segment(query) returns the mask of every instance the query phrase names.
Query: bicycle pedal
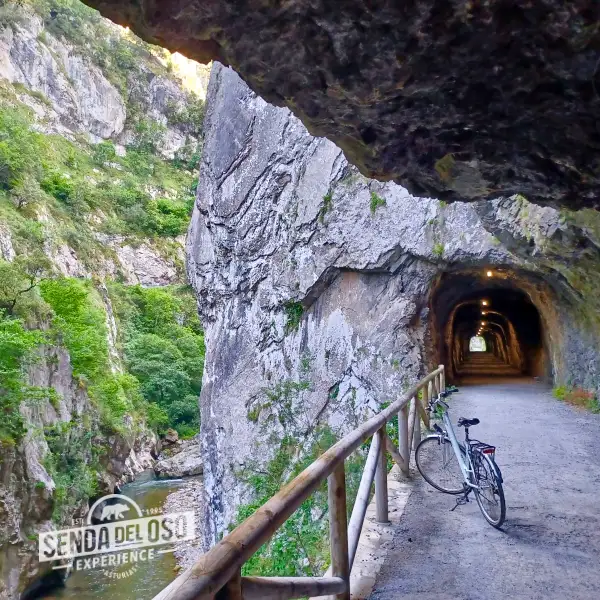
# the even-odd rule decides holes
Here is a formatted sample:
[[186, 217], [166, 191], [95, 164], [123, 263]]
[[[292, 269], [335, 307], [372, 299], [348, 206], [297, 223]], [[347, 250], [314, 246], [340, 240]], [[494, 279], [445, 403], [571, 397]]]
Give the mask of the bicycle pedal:
[[450, 508], [450, 512], [453, 512], [459, 506], [469, 503], [469, 500], [467, 495], [465, 495], [465, 496], [457, 498], [455, 506], [451, 509]]

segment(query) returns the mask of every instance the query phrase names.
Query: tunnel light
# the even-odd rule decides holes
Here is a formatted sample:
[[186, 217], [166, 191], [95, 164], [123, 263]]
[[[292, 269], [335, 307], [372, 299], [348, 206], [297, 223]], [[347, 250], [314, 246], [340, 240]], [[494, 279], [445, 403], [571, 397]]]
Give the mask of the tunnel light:
[[486, 325], [486, 322], [485, 321], [481, 321], [481, 325], [484, 326]]
[[488, 270], [486, 274], [487, 274], [487, 277], [491, 277], [493, 276], [493, 272], [489, 270]]
[[481, 313], [482, 315], [486, 315], [488, 313], [486, 311], [482, 311]]
[[486, 300], [482, 300], [481, 303], [484, 306], [488, 306], [488, 301]]

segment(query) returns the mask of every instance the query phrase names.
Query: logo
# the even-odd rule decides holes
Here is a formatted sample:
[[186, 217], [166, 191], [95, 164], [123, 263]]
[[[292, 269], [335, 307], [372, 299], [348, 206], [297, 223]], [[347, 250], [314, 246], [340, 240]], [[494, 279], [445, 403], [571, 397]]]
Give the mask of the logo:
[[125, 495], [111, 494], [101, 498], [92, 505], [79, 527], [39, 533], [38, 550], [40, 562], [61, 561], [52, 569], [67, 569], [73, 567], [77, 570], [101, 569], [107, 577], [118, 579], [126, 578], [136, 572], [138, 563], [152, 561], [164, 553], [173, 552], [175, 543], [195, 539], [195, 520], [193, 511], [161, 514], [159, 509], [141, 509], [135, 501]]

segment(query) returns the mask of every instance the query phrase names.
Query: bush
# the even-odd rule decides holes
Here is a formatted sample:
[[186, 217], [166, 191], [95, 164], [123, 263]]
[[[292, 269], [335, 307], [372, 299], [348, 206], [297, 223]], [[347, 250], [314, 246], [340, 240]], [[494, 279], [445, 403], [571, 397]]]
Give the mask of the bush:
[[100, 166], [104, 165], [104, 163], [114, 161], [116, 158], [116, 152], [115, 147], [113, 143], [109, 141], [104, 141], [97, 144], [93, 147], [93, 158], [94, 162]]
[[12, 108], [0, 108], [0, 189], [10, 190], [22, 184], [27, 178], [40, 179], [42, 172], [40, 159], [45, 153], [45, 146], [43, 136], [31, 130], [29, 120], [25, 112]]
[[100, 410], [103, 423], [113, 430], [119, 430], [123, 424], [123, 417], [134, 410], [133, 404], [127, 396], [122, 385], [121, 378], [117, 375], [107, 375], [99, 379], [100, 382], [90, 388], [90, 393], [96, 402]]
[[70, 177], [62, 173], [54, 171], [48, 174], [41, 182], [41, 188], [58, 200], [65, 203], [70, 203], [75, 195], [75, 187], [73, 182]]
[[47, 315], [47, 307], [40, 300], [36, 289], [43, 277], [48, 276], [51, 266], [49, 260], [39, 251], [29, 255], [21, 255], [12, 262], [8, 262], [0, 259], [0, 310], [9, 316], [34, 317]]
[[553, 395], [558, 399], [566, 402], [569, 404], [583, 408], [595, 413], [600, 412], [600, 405], [594, 392], [578, 387], [567, 388], [566, 386], [558, 386], [553, 389]]
[[205, 113], [205, 104], [203, 100], [194, 94], [188, 94], [185, 105], [181, 106], [174, 102], [167, 103], [167, 118], [170, 123], [176, 125], [180, 125], [189, 130], [193, 135], [197, 136], [201, 134]]
[[52, 308], [55, 314], [54, 324], [70, 354], [74, 375], [82, 376], [91, 381], [98, 380], [110, 372], [107, 337], [104, 312], [99, 307], [95, 306], [91, 298], [91, 283], [68, 278], [58, 278], [51, 280], [45, 280], [40, 285], [42, 297]]
[[8, 318], [0, 310], [0, 371], [1, 375], [0, 386], [0, 444], [12, 445], [19, 443], [26, 431], [25, 426], [19, 410], [21, 403], [37, 393], [40, 388], [33, 388], [27, 384], [26, 367], [35, 357], [35, 350], [45, 340], [40, 332], [26, 330], [22, 321]]
[[155, 154], [162, 143], [166, 131], [166, 127], [157, 121], [141, 118], [136, 122], [134, 127], [135, 141], [132, 145], [133, 149], [142, 154]]
[[286, 322], [285, 326], [286, 334], [297, 330], [299, 326], [302, 316], [304, 312], [304, 308], [301, 302], [293, 301], [289, 301], [284, 305], [286, 317]]
[[155, 168], [154, 157], [144, 152], [137, 150], [135, 146], [130, 146], [127, 151], [127, 154], [125, 158], [125, 163], [132, 173], [139, 177], [149, 177], [153, 175]]
[[185, 203], [164, 198], [150, 202], [147, 209], [149, 218], [147, 228], [150, 232], [154, 232], [164, 236], [174, 237], [182, 234], [186, 232], [189, 221], [191, 209], [193, 205], [193, 198]]
[[25, 180], [15, 185], [10, 192], [11, 199], [15, 207], [20, 210], [27, 206], [36, 205], [42, 203], [47, 197], [41, 189], [38, 182], [35, 180], [27, 177]]
[[20, 6], [16, 3], [9, 2], [5, 3], [3, 1], [0, 5], [0, 26], [5, 25], [10, 26], [19, 25], [25, 22], [27, 18], [25, 13], [22, 11]]
[[71, 517], [80, 504], [97, 493], [97, 476], [96, 472], [99, 468], [93, 449], [93, 441], [94, 433], [91, 427], [84, 427], [82, 423], [71, 421], [45, 427], [44, 434], [49, 449], [49, 453], [44, 461], [44, 465], [56, 484], [53, 496], [54, 503], [52, 516], [55, 522], [62, 522], [66, 519]]
[[374, 192], [371, 192], [370, 199], [370, 210], [372, 215], [374, 215], [378, 207], [386, 206], [386, 200], [378, 195]]
[[173, 161], [173, 165], [177, 168], [189, 171], [195, 171], [199, 168], [199, 164], [202, 156], [202, 143], [196, 144], [188, 144], [179, 149], [175, 154]]

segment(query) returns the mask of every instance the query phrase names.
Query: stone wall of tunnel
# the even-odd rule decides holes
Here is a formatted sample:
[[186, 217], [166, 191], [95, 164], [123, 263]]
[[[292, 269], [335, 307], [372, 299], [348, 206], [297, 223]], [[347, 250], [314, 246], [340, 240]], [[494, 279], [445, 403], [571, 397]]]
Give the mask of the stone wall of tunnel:
[[515, 197], [480, 203], [447, 205], [429, 197], [416, 200], [401, 186], [366, 179], [347, 163], [341, 151], [328, 140], [313, 138], [289, 111], [270, 106], [250, 91], [232, 70], [216, 65], [211, 76], [198, 195], [188, 236], [188, 275], [197, 295], [206, 338], [206, 359], [201, 402], [206, 514], [204, 541], [207, 546], [215, 541], [235, 516], [236, 507], [251, 496], [242, 474], [259, 470], [272, 458], [285, 434], [293, 436], [301, 452], [324, 425], [341, 436], [384, 403], [393, 400], [441, 361], [452, 375], [461, 348], [452, 342], [452, 323], [459, 320], [460, 304], [494, 292], [478, 283], [488, 267], [496, 271], [493, 283], [539, 313], [540, 340], [528, 340], [522, 323], [512, 315], [502, 343], [494, 332], [489, 339], [523, 372], [544, 377], [548, 381], [580, 385], [593, 389], [600, 387], [597, 305], [593, 273], [600, 270], [599, 244], [591, 226]]
[[597, 323], [597, 307], [593, 299], [576, 290], [561, 272], [551, 271], [545, 272], [522, 265], [489, 264], [459, 264], [438, 273], [432, 286], [429, 300], [430, 327], [434, 349], [427, 362], [430, 366], [440, 363], [446, 364], [449, 380], [460, 380], [460, 366], [469, 354], [469, 339], [481, 331], [489, 350], [521, 375], [535, 377], [550, 385], [580, 386], [593, 390], [599, 390], [598, 363], [600, 340]]
[[[495, 266], [467, 268], [460, 266], [439, 274], [431, 294], [432, 327], [438, 334], [438, 360], [447, 365], [449, 378], [458, 377], [461, 364], [468, 358], [470, 337], [481, 333], [490, 352], [521, 374], [537, 377], [551, 383], [558, 365], [553, 365], [553, 356], [560, 355], [564, 350], [552, 351], [552, 344], [564, 346], [563, 337], [555, 334], [562, 329], [559, 319], [560, 299], [544, 279], [532, 273], [511, 267]], [[554, 332], [551, 339], [549, 332]], [[562, 314], [566, 311], [563, 305]]]

